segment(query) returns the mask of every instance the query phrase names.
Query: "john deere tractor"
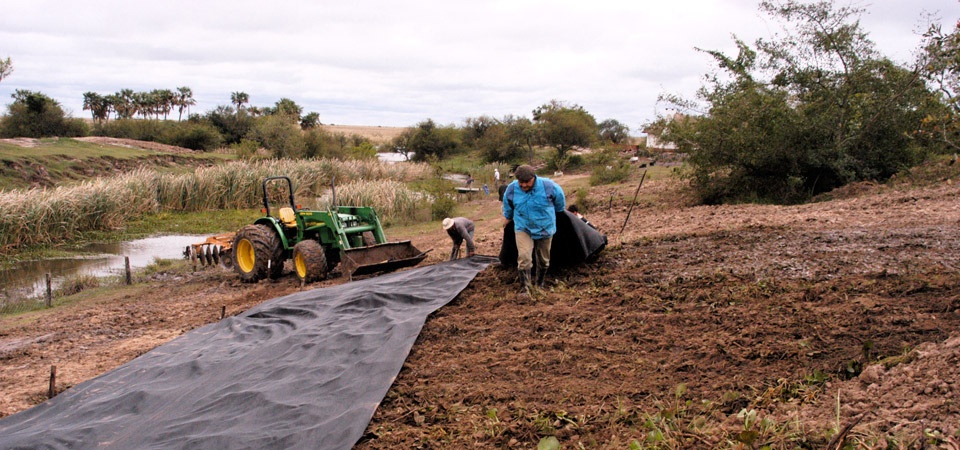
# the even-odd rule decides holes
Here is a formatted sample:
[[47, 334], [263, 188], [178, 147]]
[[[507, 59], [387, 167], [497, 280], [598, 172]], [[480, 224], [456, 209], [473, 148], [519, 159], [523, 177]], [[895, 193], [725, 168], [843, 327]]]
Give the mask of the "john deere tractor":
[[[244, 282], [256, 282], [265, 278], [280, 278], [286, 260], [291, 258], [298, 277], [305, 282], [325, 279], [337, 265], [341, 264], [341, 272], [349, 277], [393, 270], [418, 264], [426, 258], [427, 252], [421, 252], [408, 241], [387, 242], [379, 218], [372, 207], [352, 206], [335, 206], [328, 210], [319, 211], [303, 210], [295, 202], [292, 181], [286, 176], [266, 178], [263, 182], [263, 200], [265, 216], [240, 229], [233, 238], [231, 248], [226, 249], [227, 258], [232, 258], [232, 266]], [[280, 207], [271, 204], [268, 188], [275, 183], [284, 183], [290, 204]]]

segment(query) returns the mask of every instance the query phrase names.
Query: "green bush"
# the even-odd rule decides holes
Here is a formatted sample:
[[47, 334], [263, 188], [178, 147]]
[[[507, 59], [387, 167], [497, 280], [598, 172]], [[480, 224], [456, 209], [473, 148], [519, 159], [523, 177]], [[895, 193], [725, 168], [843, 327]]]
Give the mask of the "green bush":
[[67, 119], [59, 103], [46, 95], [39, 92], [18, 89], [13, 96], [14, 102], [8, 105], [8, 114], [0, 120], [0, 137], [12, 138], [19, 137], [39, 138], [44, 137], [72, 137], [85, 136], [88, 132], [86, 124], [78, 119]]
[[229, 147], [239, 158], [244, 159], [251, 160], [256, 158], [259, 145], [257, 142], [248, 139], [244, 139], [239, 142], [231, 144]]
[[152, 120], [126, 119], [117, 119], [95, 127], [94, 134], [101, 136], [148, 141], [160, 142], [160, 137], [163, 133], [164, 122]]
[[614, 183], [623, 181], [627, 179], [633, 169], [632, 165], [629, 162], [622, 160], [612, 161], [608, 164], [595, 166], [590, 177], [590, 185], [595, 186]]
[[162, 142], [166, 144], [202, 151], [212, 151], [222, 146], [223, 140], [217, 129], [208, 123], [192, 122], [179, 122], [174, 125], [166, 127], [162, 134]]
[[306, 142], [298, 124], [290, 122], [285, 116], [273, 115], [260, 118], [256, 122], [245, 138], [257, 142], [264, 148], [270, 151], [275, 158], [300, 158], [306, 155]]
[[441, 220], [444, 218], [453, 216], [457, 205], [457, 203], [450, 195], [439, 195], [435, 200], [431, 206], [431, 220]]

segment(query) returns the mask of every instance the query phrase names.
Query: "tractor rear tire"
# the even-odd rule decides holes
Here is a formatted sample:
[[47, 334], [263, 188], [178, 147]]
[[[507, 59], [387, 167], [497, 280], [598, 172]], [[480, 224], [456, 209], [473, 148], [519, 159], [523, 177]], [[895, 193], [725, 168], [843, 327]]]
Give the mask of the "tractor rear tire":
[[271, 278], [278, 278], [282, 271], [284, 259], [282, 243], [277, 233], [266, 225], [247, 225], [240, 229], [235, 236], [232, 248], [234, 255], [234, 268], [243, 282], [254, 283], [269, 276]]
[[308, 283], [326, 278], [328, 267], [324, 248], [317, 241], [311, 240], [304, 240], [295, 245], [293, 251], [293, 260], [295, 270], [298, 276], [304, 283]]

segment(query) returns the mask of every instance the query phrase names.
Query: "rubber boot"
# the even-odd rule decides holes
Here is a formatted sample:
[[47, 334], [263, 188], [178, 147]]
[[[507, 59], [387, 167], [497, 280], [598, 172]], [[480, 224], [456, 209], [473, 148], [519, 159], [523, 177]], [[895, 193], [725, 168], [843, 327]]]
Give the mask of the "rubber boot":
[[528, 268], [527, 270], [519, 270], [520, 281], [521, 283], [521, 288], [519, 294], [524, 296], [524, 294], [529, 296], [531, 292], [531, 272]]
[[543, 268], [538, 267], [536, 273], [536, 286], [542, 289], [544, 286], [546, 273], [548, 268], [545, 267]]

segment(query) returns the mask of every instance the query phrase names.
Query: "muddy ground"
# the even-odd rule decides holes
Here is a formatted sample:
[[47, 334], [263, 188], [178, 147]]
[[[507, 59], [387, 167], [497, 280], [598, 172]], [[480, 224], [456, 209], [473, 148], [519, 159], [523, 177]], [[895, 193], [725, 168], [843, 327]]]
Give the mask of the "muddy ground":
[[[832, 440], [870, 448], [957, 448], [960, 417], [960, 189], [957, 170], [950, 167], [922, 186], [902, 182], [885, 185], [861, 184], [833, 194], [832, 199], [800, 206], [684, 206], [679, 181], [647, 178], [635, 209], [630, 208], [638, 180], [620, 185], [590, 188], [588, 218], [609, 236], [610, 244], [595, 262], [556, 273], [546, 289], [529, 298], [517, 297], [514, 271], [496, 267], [484, 270], [454, 302], [435, 313], [427, 322], [403, 368], [356, 448], [531, 448], [552, 435], [563, 448], [628, 448], [630, 443], [671, 448], [750, 448], [766, 443], [775, 448], [825, 448]], [[234, 315], [260, 302], [300, 289], [291, 272], [279, 281], [244, 286], [231, 272], [208, 268], [191, 273], [156, 274], [117, 292], [86, 296], [83, 301], [27, 315], [0, 318], [0, 417], [25, 409], [45, 399], [51, 365], [56, 365], [58, 391], [103, 373], [195, 327], [218, 320], [221, 308]], [[477, 240], [481, 254], [498, 254], [501, 234], [499, 219], [478, 220]], [[410, 237], [420, 249], [435, 248], [426, 264], [438, 262], [447, 251], [447, 237], [439, 230]], [[468, 211], [487, 211], [498, 206], [495, 199], [481, 197], [464, 205]], [[317, 288], [343, 282], [342, 278], [307, 286]], [[555, 178], [562, 186], [578, 176]]]

